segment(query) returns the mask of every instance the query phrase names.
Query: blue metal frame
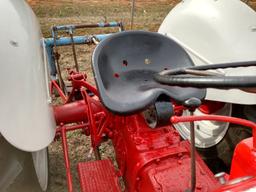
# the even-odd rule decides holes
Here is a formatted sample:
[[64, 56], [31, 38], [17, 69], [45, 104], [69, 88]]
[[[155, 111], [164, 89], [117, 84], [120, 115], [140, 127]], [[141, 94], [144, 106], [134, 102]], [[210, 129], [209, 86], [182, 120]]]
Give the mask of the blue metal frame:
[[[57, 31], [63, 30], [68, 31], [71, 29], [74, 30], [78, 28], [80, 26], [84, 26], [82, 25], [58, 25], [60, 26], [55, 26], [51, 29], [54, 31], [54, 30]], [[119, 22], [115, 22], [103, 23], [104, 22], [95, 24], [95, 27], [101, 27], [99, 28], [108, 27], [120, 27], [120, 25], [123, 25]], [[85, 26], [84, 28], [86, 28]]]
[[83, 36], [74, 36], [72, 41], [71, 37], [58, 37], [58, 31], [65, 31], [71, 34], [76, 30], [74, 29], [89, 28], [95, 28], [100, 27], [98, 28], [111, 27], [119, 27], [120, 32], [121, 31], [123, 30], [123, 24], [120, 22], [110, 22], [108, 23], [100, 23], [89, 25], [61, 25], [52, 27], [52, 36], [51, 38], [47, 38], [43, 41], [45, 41], [45, 46], [47, 53], [48, 57], [48, 61], [50, 72], [51, 78], [54, 79], [56, 78], [57, 71], [56, 67], [56, 63], [53, 50], [54, 46], [65, 46], [72, 45], [72, 43], [77, 44], [88, 44], [93, 43], [92, 38], [98, 39], [96, 40], [101, 41], [108, 37], [108, 36], [112, 34], [102, 34]]
[[[57, 72], [55, 63], [55, 59], [53, 51], [54, 43], [56, 43], [56, 46], [67, 46], [72, 44], [72, 41], [70, 37], [61, 37], [56, 40], [56, 42], [54, 42], [54, 38], [46, 38], [45, 41], [45, 45], [48, 57], [48, 61], [50, 70], [50, 73], [51, 77], [55, 79], [56, 77]], [[90, 44], [92, 41], [92, 37], [96, 38], [97, 40], [101, 41], [108, 37], [108, 36], [112, 34], [98, 34], [100, 35], [86, 36], [74, 36], [74, 44]]]

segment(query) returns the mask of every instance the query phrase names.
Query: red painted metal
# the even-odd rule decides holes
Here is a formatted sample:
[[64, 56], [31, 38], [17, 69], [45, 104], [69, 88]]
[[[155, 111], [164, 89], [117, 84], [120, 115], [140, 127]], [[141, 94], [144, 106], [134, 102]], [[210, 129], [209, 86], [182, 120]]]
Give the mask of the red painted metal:
[[[88, 108], [87, 103], [83, 100], [79, 100], [81, 101], [77, 101], [58, 106], [54, 106], [54, 112], [55, 118], [57, 125], [60, 125], [61, 123], [65, 124], [77, 122], [88, 122]], [[100, 102], [90, 97], [88, 99], [89, 101], [87, 102], [91, 103], [91, 107], [94, 115], [96, 116], [100, 116], [100, 114], [104, 113], [104, 109]]]
[[88, 121], [90, 125], [90, 132], [92, 136], [95, 136], [91, 138], [91, 143], [93, 148], [95, 149], [97, 147], [96, 140], [98, 139], [97, 134], [97, 130], [96, 121], [94, 117], [94, 114], [92, 109], [92, 105], [90, 101], [90, 97], [88, 95], [84, 90], [82, 93], [82, 94], [85, 101], [87, 105], [88, 117]]
[[212, 114], [216, 112], [222, 108], [224, 107], [225, 103], [221, 102], [211, 101], [204, 101], [200, 107], [198, 108], [202, 113], [207, 114]]
[[109, 160], [100, 160], [98, 161], [93, 161], [89, 162], [81, 163], [78, 164], [78, 173], [80, 181], [81, 191], [84, 192], [121, 192], [120, 185], [119, 187], [118, 177], [116, 173], [113, 165], [111, 161]]
[[[231, 117], [227, 117], [212, 115], [209, 115], [205, 116], [196, 116], [176, 117], [172, 117], [171, 120], [172, 123], [186, 122], [197, 121], [207, 120], [220, 121], [228, 122], [252, 128], [253, 132], [253, 137], [244, 140], [239, 143], [236, 147], [233, 158], [232, 162], [230, 175], [229, 180], [236, 179], [238, 179], [242, 177], [251, 176], [256, 176], [256, 124], [250, 121], [242, 119]], [[240, 191], [240, 189], [249, 189], [246, 183], [240, 182], [240, 184], [229, 186], [219, 190], [217, 191], [229, 191], [228, 188], [232, 191]], [[256, 186], [256, 182], [254, 181], [249, 183], [249, 187], [253, 183], [255, 187]]]
[[81, 87], [84, 87], [89, 90], [93, 93], [98, 96], [98, 91], [95, 87], [91, 85], [87, 82], [86, 83], [87, 76], [83, 74], [73, 71], [69, 71], [70, 75], [69, 79], [72, 83], [73, 90], [74, 89], [80, 90]]
[[237, 146], [234, 153], [230, 175], [230, 179], [233, 179], [246, 176], [256, 176], [256, 152], [254, 147], [253, 149], [253, 140], [251, 137], [240, 142]]
[[[126, 188], [128, 192], [141, 191], [184, 191], [190, 188], [190, 149], [188, 141], [181, 141], [178, 133], [172, 126], [167, 126], [155, 129], [149, 128], [141, 114], [125, 117], [115, 117], [112, 122], [113, 134], [112, 142], [115, 148], [116, 156], [120, 171], [126, 183]], [[206, 191], [210, 189], [214, 189], [218, 184], [212, 173], [210, 171], [204, 164], [200, 157], [197, 154], [196, 163], [198, 170], [198, 176], [197, 191]], [[176, 185], [178, 179], [179, 185]], [[173, 188], [168, 188], [172, 186]]]
[[[178, 132], [171, 126], [166, 126], [154, 129], [150, 128], [145, 121], [143, 116], [139, 114], [124, 117], [113, 114], [105, 109], [100, 102], [98, 95], [98, 91], [92, 86], [86, 82], [86, 76], [75, 72], [70, 72], [70, 79], [73, 88], [69, 96], [65, 96], [66, 100], [64, 105], [54, 107], [54, 111], [58, 127], [56, 132], [62, 137], [62, 142], [67, 176], [68, 190], [72, 192], [72, 178], [70, 170], [66, 132], [79, 129], [83, 130], [88, 129], [87, 134], [91, 135], [91, 144], [94, 150], [101, 144], [104, 138], [111, 138], [115, 150], [116, 160], [118, 164], [119, 174], [124, 179], [127, 192], [158, 191], [184, 191], [190, 188], [190, 160], [191, 162], [189, 141], [182, 141]], [[252, 128], [254, 137], [239, 144], [237, 148], [234, 156], [230, 178], [236, 178], [248, 174], [256, 173], [256, 166], [253, 161], [256, 159], [255, 155], [256, 143], [256, 124], [246, 120], [231, 117], [227, 117], [212, 115], [204, 116], [189, 116], [183, 117], [175, 116], [171, 118], [171, 123], [198, 121], [206, 120], [221, 121], [239, 124], [245, 126]], [[107, 164], [96, 161], [89, 163], [82, 163], [78, 165], [78, 169], [81, 181], [81, 186], [83, 191], [97, 191], [90, 188], [96, 185], [100, 190], [104, 192], [103, 181], [110, 183], [117, 180], [117, 175], [104, 176], [105, 172], [113, 173], [113, 165], [109, 166], [110, 160]], [[196, 155], [197, 180], [196, 187], [196, 191], [213, 191], [219, 186], [218, 182], [197, 153]], [[83, 99], [79, 101], [74, 101], [74, 96], [75, 90], [80, 92]], [[183, 107], [176, 106], [175, 110], [175, 114], [181, 115]], [[92, 186], [88, 182], [95, 176], [97, 183]], [[98, 173], [92, 172], [87, 170], [94, 168], [100, 172]], [[89, 96], [88, 91], [95, 93], [94, 97]], [[216, 108], [211, 108], [206, 110], [212, 113]], [[59, 86], [54, 84], [57, 90]]]
[[60, 96], [63, 102], [65, 103], [67, 101], [67, 97], [66, 96], [61, 89], [58, 84], [55, 80], [52, 80], [50, 84], [50, 93], [53, 94], [53, 89], [57, 89], [56, 90]]
[[[82, 124], [67, 126], [65, 128], [66, 132], [68, 132], [78, 130], [84, 129], [88, 127], [90, 125], [87, 123], [83, 124]], [[62, 129], [62, 127], [58, 127], [56, 130], [56, 134], [59, 133], [61, 133]]]
[[55, 118], [57, 125], [60, 125], [61, 123], [66, 124], [76, 122], [86, 122], [88, 121], [87, 116], [87, 110], [86, 112], [87, 107], [84, 101], [82, 100], [83, 101], [78, 101], [70, 103], [64, 105], [56, 106], [54, 108], [54, 112]]
[[211, 115], [207, 115], [203, 116], [184, 116], [180, 117], [176, 116], [171, 117], [171, 123], [175, 124], [177, 123], [184, 122], [201, 121], [205, 120], [216, 121], [227, 122], [240, 125], [251, 128], [253, 132], [253, 145], [252, 145], [254, 152], [256, 149], [256, 124], [248, 120], [246, 120], [238, 118], [225, 116]]
[[66, 129], [63, 125], [61, 128], [61, 132], [62, 144], [64, 156], [66, 172], [66, 176], [67, 180], [68, 191], [71, 192], [73, 191], [72, 180], [71, 170], [70, 167], [70, 163], [68, 151], [68, 147], [66, 133]]
[[[91, 131], [93, 136], [91, 140], [92, 142], [92, 147], [94, 148], [98, 147], [101, 141], [104, 134], [111, 135], [111, 131], [109, 131], [106, 127], [110, 119], [106, 116], [105, 110], [102, 105], [99, 101], [97, 97], [90, 97], [84, 89], [83, 91], [83, 87], [89, 88], [90, 91], [97, 95], [98, 93], [96, 89], [92, 86], [85, 82], [86, 76], [84, 75], [73, 72], [70, 72], [70, 79], [72, 83], [72, 90], [68, 97], [64, 96], [64, 94], [55, 81], [51, 83], [61, 96], [63, 100], [64, 105], [56, 106], [54, 108], [54, 112], [57, 125], [61, 125], [56, 131], [56, 136], [61, 136], [64, 156], [68, 188], [69, 192], [73, 190], [72, 185], [72, 176], [70, 170], [70, 163], [68, 153], [68, 148], [66, 134], [67, 131], [75, 130], [80, 129], [85, 130], [85, 133], [89, 134]], [[79, 101], [71, 102], [73, 99], [75, 90], [80, 90], [84, 99]], [[66, 126], [62, 126], [65, 124], [69, 124], [72, 123], [83, 123], [79, 125]], [[89, 127], [90, 128], [89, 132], [85, 129]], [[53, 86], [51, 90], [53, 90]]]
[[[189, 142], [185, 141], [181, 142], [179, 148], [174, 148], [173, 153], [174, 154], [170, 154], [168, 158], [159, 159], [146, 166], [141, 172], [140, 177], [140, 181], [138, 191], [145, 191], [149, 192], [162, 191], [185, 191], [190, 189], [191, 180], [190, 176], [191, 171], [190, 162], [191, 161], [190, 154], [190, 146]], [[206, 166], [197, 153], [196, 158], [196, 177], [197, 179], [195, 191], [212, 191], [218, 187], [219, 185], [208, 168]], [[183, 152], [179, 152], [180, 149], [184, 150]]]

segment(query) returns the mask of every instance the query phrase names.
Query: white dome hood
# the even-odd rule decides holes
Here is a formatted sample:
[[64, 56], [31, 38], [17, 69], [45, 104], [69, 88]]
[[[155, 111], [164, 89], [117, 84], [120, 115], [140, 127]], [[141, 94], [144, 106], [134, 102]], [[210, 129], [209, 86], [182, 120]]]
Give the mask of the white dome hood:
[[[184, 0], [173, 9], [171, 11], [165, 19], [159, 29], [159, 32], [168, 36], [184, 47], [191, 57], [196, 65], [215, 64], [220, 63], [244, 61], [256, 61], [256, 12], [239, 0]], [[216, 101], [220, 101], [229, 103], [246, 104], [256, 104], [256, 98], [255, 94], [246, 93], [246, 92], [234, 89], [226, 90], [208, 89], [206, 99]], [[256, 67], [251, 67], [246, 69], [245, 68], [229, 69], [223, 71], [227, 76], [234, 75], [256, 75]]]
[[19, 149], [26, 151], [37, 151], [46, 147], [52, 142], [55, 134], [55, 122], [52, 109], [50, 103], [50, 99], [48, 87], [47, 72], [47, 62], [43, 47], [40, 29], [36, 17], [24, 0], [0, 0], [0, 21], [1, 25], [0, 32], [0, 40], [1, 44], [0, 53], [1, 64], [0, 86], [1, 90], [0, 103], [1, 108], [0, 113], [0, 136], [4, 136], [7, 141]]

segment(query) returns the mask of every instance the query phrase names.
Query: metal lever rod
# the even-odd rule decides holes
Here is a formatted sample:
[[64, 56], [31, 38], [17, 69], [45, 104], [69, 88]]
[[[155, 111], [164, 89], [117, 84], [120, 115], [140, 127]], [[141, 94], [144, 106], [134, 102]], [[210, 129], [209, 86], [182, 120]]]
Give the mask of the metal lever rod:
[[[191, 153], [191, 190], [189, 191], [193, 192], [195, 191], [196, 183], [196, 170], [195, 155], [196, 151], [195, 146], [195, 128], [194, 130], [195, 126], [194, 121], [191, 121], [190, 124], [190, 137]], [[191, 117], [192, 115], [193, 117], [194, 112], [192, 109], [190, 112]]]
[[59, 80], [60, 87], [64, 92], [65, 90], [65, 84], [63, 80], [60, 68], [59, 59], [59, 55], [56, 42], [58, 37], [57, 36], [56, 32], [54, 35], [54, 50], [53, 54], [54, 52], [54, 57], [56, 62], [55, 65], [56, 65], [57, 73]]
[[69, 31], [71, 40], [72, 44], [71, 42], [72, 46], [72, 48], [74, 59], [76, 71], [79, 72], [79, 67], [77, 59], [77, 57], [76, 53], [74, 40], [73, 35], [73, 31], [71, 30]]
[[135, 0], [132, 0], [131, 13], [131, 23], [130, 28], [132, 31], [134, 22], [135, 6]]

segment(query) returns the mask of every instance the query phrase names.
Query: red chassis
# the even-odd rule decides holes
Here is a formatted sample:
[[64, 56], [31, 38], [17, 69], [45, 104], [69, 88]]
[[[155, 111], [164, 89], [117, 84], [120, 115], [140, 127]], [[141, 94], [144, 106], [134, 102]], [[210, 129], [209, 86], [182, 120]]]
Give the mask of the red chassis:
[[[67, 97], [53, 80], [51, 88], [56, 89], [65, 104], [54, 107], [55, 117], [58, 125], [56, 136], [61, 136], [62, 139], [66, 170], [67, 176], [68, 190], [73, 191], [66, 132], [78, 129], [82, 129], [86, 135], [91, 135], [91, 144], [97, 160], [101, 159], [97, 149], [103, 141], [107, 138], [111, 139], [115, 150], [115, 154], [118, 165], [118, 170], [113, 171], [114, 175], [108, 175], [112, 180], [99, 171], [87, 178], [82, 178], [91, 170], [87, 167], [96, 166], [92, 162], [85, 165], [79, 164], [78, 169], [82, 191], [121, 191], [117, 181], [117, 177], [122, 177], [125, 183], [125, 190], [130, 192], [173, 191], [189, 191], [190, 187], [191, 173], [190, 160], [190, 141], [182, 140], [179, 134], [171, 124], [190, 121], [207, 120], [224, 121], [243, 125], [253, 129], [253, 135], [255, 136], [256, 124], [249, 121], [230, 117], [215, 116], [209, 115], [199, 117], [190, 116], [192, 117], [173, 116], [170, 121], [170, 126], [166, 126], [154, 129], [150, 128], [145, 121], [142, 114], [138, 114], [130, 116], [118, 116], [108, 111], [100, 102], [97, 89], [86, 82], [86, 76], [79, 73], [70, 72], [70, 80], [72, 84], [72, 90]], [[230, 176], [225, 176], [233, 180], [224, 185], [220, 184], [198, 154], [196, 154], [196, 186], [195, 191], [245, 191], [256, 186], [256, 179], [246, 176], [256, 176], [256, 137], [254, 137], [241, 142], [236, 148], [232, 164], [231, 172]], [[104, 179], [112, 186], [111, 190], [106, 186], [98, 186], [105, 183]], [[77, 92], [82, 97], [78, 101], [74, 99]], [[97, 168], [109, 170], [103, 167], [108, 165], [107, 162], [101, 161], [103, 168]], [[96, 185], [89, 185], [91, 180]], [[182, 109], [179, 105], [175, 109]], [[109, 171], [114, 170], [112, 165]], [[104, 180], [99, 180], [102, 176]], [[101, 176], [97, 177], [98, 172]]]

